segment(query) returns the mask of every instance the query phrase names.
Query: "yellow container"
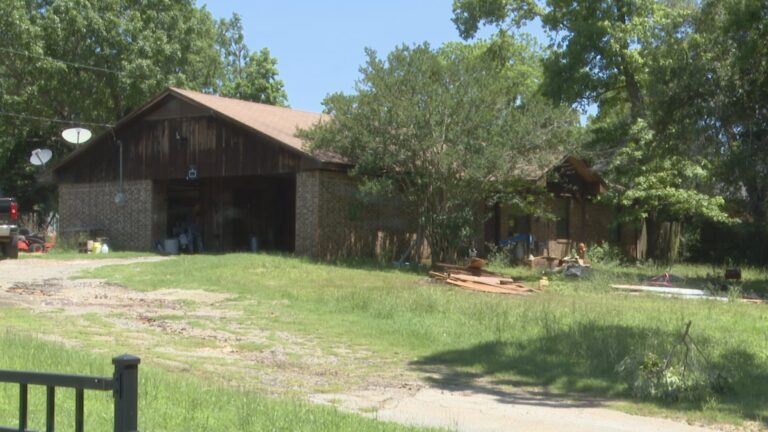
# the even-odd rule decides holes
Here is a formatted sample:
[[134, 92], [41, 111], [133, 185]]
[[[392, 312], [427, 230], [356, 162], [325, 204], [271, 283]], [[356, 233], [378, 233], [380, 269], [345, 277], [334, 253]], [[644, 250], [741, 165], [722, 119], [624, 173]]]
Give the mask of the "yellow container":
[[100, 253], [101, 251], [101, 242], [96, 241], [94, 242], [93, 243], [93, 247], [92, 252], [95, 253]]

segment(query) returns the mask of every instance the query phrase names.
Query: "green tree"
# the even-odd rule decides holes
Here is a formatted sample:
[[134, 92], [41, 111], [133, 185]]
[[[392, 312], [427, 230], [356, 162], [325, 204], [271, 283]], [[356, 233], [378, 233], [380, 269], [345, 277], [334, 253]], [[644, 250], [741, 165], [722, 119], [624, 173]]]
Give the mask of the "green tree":
[[650, 228], [649, 255], [654, 258], [664, 257], [668, 250], [655, 248], [659, 221], [678, 221], [694, 217], [725, 220], [724, 199], [711, 192], [713, 162], [691, 140], [693, 116], [687, 116], [685, 121], [672, 123], [670, 119], [680, 120], [680, 112], [668, 113], [681, 101], [670, 98], [670, 85], [680, 85], [675, 76], [685, 65], [684, 49], [691, 34], [691, 23], [697, 12], [694, 3], [685, 1], [660, 2], [653, 0], [550, 0], [539, 2], [527, 0], [455, 0], [454, 5], [454, 21], [463, 37], [472, 38], [481, 24], [498, 26], [503, 31], [514, 32], [526, 22], [538, 17], [550, 37], [550, 51], [544, 62], [544, 79], [541, 91], [554, 100], [580, 106], [596, 105], [600, 110], [591, 123], [592, 138], [584, 151], [598, 165], [606, 166], [606, 180], [617, 185], [603, 199], [623, 208], [623, 215], [647, 220]]
[[488, 45], [449, 44], [435, 51], [426, 44], [411, 47], [400, 46], [383, 59], [370, 49], [366, 51], [368, 57], [353, 95], [333, 94], [324, 102], [331, 119], [308, 132], [314, 150], [334, 152], [355, 163], [352, 174], [359, 179], [363, 197], [397, 197], [403, 213], [413, 215], [418, 222], [418, 231], [427, 241], [432, 252], [432, 262], [456, 259], [458, 248], [471, 242], [480, 224], [487, 216], [484, 209], [490, 200], [514, 197], [529, 185], [521, 177], [521, 169], [546, 164], [547, 155], [559, 154], [563, 146], [571, 141], [577, 122], [576, 114], [569, 110], [556, 108], [532, 91], [537, 82], [529, 72], [537, 70], [537, 59], [527, 45], [518, 42], [505, 51], [504, 61], [497, 55], [489, 55]]
[[283, 81], [278, 78], [277, 60], [271, 56], [268, 48], [263, 48], [257, 53], [251, 53], [244, 41], [242, 22], [239, 14], [234, 13], [230, 19], [221, 19], [218, 24], [217, 46], [221, 55], [223, 68], [219, 92], [224, 96], [281, 106], [287, 106], [288, 102]]
[[[180, 87], [217, 94], [233, 87], [244, 89], [231, 94], [269, 103], [285, 103], [285, 93], [277, 76], [276, 62], [266, 50], [245, 57], [242, 71], [222, 77], [222, 73], [232, 61], [229, 53], [220, 52], [220, 28], [207, 9], [197, 7], [194, 0], [160, 0], [149, 2], [138, 0], [9, 0], [0, 2], [0, 141], [0, 187], [5, 193], [15, 195], [26, 211], [36, 205], [50, 208], [53, 202], [52, 189], [38, 185], [34, 175], [40, 170], [27, 162], [30, 151], [38, 146], [52, 148], [57, 159], [74, 150], [56, 137], [68, 124], [35, 118], [82, 122], [97, 133], [105, 130], [104, 125], [122, 117], [168, 86]], [[245, 54], [249, 52], [242, 40], [242, 28], [238, 17], [237, 28], [228, 34], [240, 33], [238, 43]]]
[[686, 80], [692, 84], [687, 97], [697, 109], [695, 126], [705, 140], [711, 158], [719, 162], [717, 173], [724, 189], [733, 202], [740, 204], [740, 213], [749, 215], [763, 230], [768, 229], [768, 129], [768, 23], [768, 4], [759, 0], [704, 1], [701, 12], [694, 23], [695, 33], [687, 47], [691, 66], [687, 75], [679, 75], [681, 81]]

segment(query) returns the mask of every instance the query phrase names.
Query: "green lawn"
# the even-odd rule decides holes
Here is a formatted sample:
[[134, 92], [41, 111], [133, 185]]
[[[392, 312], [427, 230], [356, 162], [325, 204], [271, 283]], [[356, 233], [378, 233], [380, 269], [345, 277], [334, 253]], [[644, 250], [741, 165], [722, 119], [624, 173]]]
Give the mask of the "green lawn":
[[[643, 276], [653, 276], [665, 270], [651, 267], [597, 267], [591, 279], [573, 281], [554, 278], [547, 293], [528, 297], [506, 297], [469, 292], [434, 283], [421, 274], [364, 266], [335, 266], [313, 263], [305, 259], [257, 254], [234, 254], [217, 256], [182, 256], [172, 260], [128, 266], [102, 267], [86, 273], [86, 277], [104, 278], [139, 291], [175, 288], [232, 294], [226, 306], [240, 313], [217, 325], [238, 328], [248, 326], [310, 337], [325, 349], [341, 345], [370, 351], [373, 355], [418, 373], [429, 372], [434, 385], [470, 384], [481, 392], [484, 386], [508, 385], [541, 387], [562, 393], [586, 393], [620, 400], [622, 409], [704, 421], [734, 423], [752, 420], [766, 426], [768, 407], [768, 306], [623, 294], [611, 291], [609, 283], [636, 283]], [[654, 402], [631, 400], [626, 381], [615, 372], [616, 365], [628, 356], [651, 352], [663, 355], [679, 336], [688, 320], [692, 320], [691, 335], [715, 367], [728, 375], [733, 387], [724, 395], [698, 402]], [[747, 270], [744, 285], [764, 293], [768, 277], [764, 270]], [[701, 266], [676, 266], [671, 270], [698, 283], [711, 269]], [[50, 317], [56, 324], [45, 324], [39, 316], [32, 319], [37, 327], [72, 334], [72, 330], [59, 329], [62, 317]], [[539, 277], [530, 270], [510, 269], [511, 274], [534, 283]], [[263, 349], [257, 344], [242, 349]], [[212, 325], [187, 321], [187, 325]], [[104, 345], [85, 344], [103, 350]], [[20, 324], [21, 331], [32, 330]]]
[[[374, 420], [356, 415], [341, 412], [332, 407], [315, 405], [296, 399], [266, 397], [246, 388], [231, 388], [209, 384], [199, 379], [150, 366], [140, 365], [139, 429], [143, 431], [346, 431], [382, 431], [391, 432], [423, 430]], [[9, 369], [58, 372], [82, 375], [111, 376], [113, 371], [110, 357], [104, 354], [83, 353], [60, 345], [6, 332], [0, 335], [0, 368]], [[112, 429], [113, 402], [111, 392], [85, 391], [85, 429], [93, 431], [107, 431]], [[18, 385], [0, 384], [0, 426], [13, 427], [18, 425]], [[58, 389], [56, 395], [56, 431], [74, 431], [74, 390]], [[43, 430], [45, 423], [45, 387], [30, 385], [30, 424], [34, 430]]]

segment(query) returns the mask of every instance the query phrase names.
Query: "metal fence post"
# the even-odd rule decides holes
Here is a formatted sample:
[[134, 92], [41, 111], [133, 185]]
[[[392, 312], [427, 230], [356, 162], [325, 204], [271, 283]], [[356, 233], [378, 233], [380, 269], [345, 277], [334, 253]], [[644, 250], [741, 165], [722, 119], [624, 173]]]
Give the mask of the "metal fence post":
[[120, 356], [113, 358], [114, 370], [114, 395], [115, 401], [114, 432], [138, 432], [138, 366], [140, 362], [140, 358], [127, 354]]

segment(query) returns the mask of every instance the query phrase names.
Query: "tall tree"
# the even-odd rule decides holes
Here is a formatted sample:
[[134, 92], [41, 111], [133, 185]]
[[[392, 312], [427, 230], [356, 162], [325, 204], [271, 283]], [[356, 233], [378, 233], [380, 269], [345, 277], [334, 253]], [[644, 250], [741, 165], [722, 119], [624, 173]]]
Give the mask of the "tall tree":
[[[232, 59], [219, 51], [219, 30], [217, 23], [206, 9], [197, 7], [194, 0], [160, 0], [149, 2], [137, 0], [8, 0], [0, 2], [0, 149], [0, 187], [6, 193], [16, 195], [25, 210], [37, 204], [50, 207], [53, 201], [50, 189], [38, 185], [35, 179], [36, 168], [29, 166], [27, 158], [32, 149], [43, 146], [53, 147], [56, 157], [62, 157], [73, 149], [55, 138], [67, 124], [44, 119], [81, 122], [97, 132], [104, 131], [104, 125], [122, 117], [168, 86], [174, 86], [212, 93], [222, 92], [222, 87], [235, 88], [230, 79], [237, 79], [245, 89], [242, 94], [253, 99], [259, 94], [268, 95], [258, 100], [269, 103], [284, 103], [285, 95], [281, 81], [277, 80], [276, 62], [265, 50], [244, 60], [244, 70], [235, 75], [222, 77], [223, 63], [231, 64]], [[247, 48], [241, 38], [237, 41], [247, 54]], [[236, 30], [242, 36], [242, 27], [239, 22]]]
[[219, 91], [222, 95], [247, 100], [281, 106], [287, 106], [288, 102], [283, 81], [278, 78], [277, 60], [271, 56], [268, 48], [263, 48], [257, 53], [251, 53], [248, 47], [245, 43], [241, 18], [238, 13], [234, 13], [230, 19], [221, 19], [218, 24], [217, 46], [223, 60], [221, 82]]
[[491, 56], [486, 45], [450, 44], [434, 51], [428, 44], [411, 47], [401, 46], [382, 59], [369, 48], [366, 61], [353, 95], [333, 94], [324, 101], [332, 119], [307, 132], [315, 150], [330, 150], [355, 163], [352, 174], [360, 179], [363, 195], [367, 197], [399, 197], [404, 212], [417, 218], [419, 231], [429, 243], [433, 262], [456, 259], [457, 248], [471, 241], [480, 223], [487, 216], [483, 210], [489, 199], [516, 196], [527, 184], [520, 177], [521, 169], [544, 164], [547, 155], [558, 154], [564, 143], [569, 143], [578, 121], [574, 112], [551, 105], [533, 92], [530, 71], [537, 71], [536, 60], [529, 47], [518, 42], [501, 63], [498, 56]]
[[206, 10], [197, 8], [193, 0], [176, 1], [162, 0], [148, 3], [136, 0], [10, 0], [0, 2], [0, 104], [3, 112], [0, 116], [0, 185], [6, 193], [16, 195], [25, 210], [35, 205], [52, 206], [50, 189], [38, 185], [34, 177], [37, 168], [29, 166], [27, 159], [32, 148], [44, 146], [52, 147], [59, 158], [72, 149], [54, 138], [67, 124], [35, 118], [82, 121], [97, 132], [105, 129], [98, 126], [112, 122], [143, 103], [152, 95], [169, 85], [204, 90], [213, 88], [219, 59], [215, 46], [215, 22]]
[[706, 140], [710, 154], [720, 162], [717, 172], [727, 194], [734, 202], [742, 204], [741, 213], [747, 214], [764, 230], [768, 229], [768, 140], [768, 31], [768, 3], [758, 0], [703, 1], [702, 10], [694, 24], [695, 36], [687, 46], [691, 65], [690, 73], [678, 77], [692, 83], [693, 91], [689, 92], [689, 100], [698, 108], [695, 125]]
[[625, 209], [624, 215], [647, 219], [650, 229], [649, 254], [656, 259], [668, 251], [655, 248], [658, 221], [698, 217], [725, 220], [724, 200], [705, 187], [711, 177], [712, 161], [694, 147], [678, 124], [670, 123], [660, 107], [670, 107], [669, 90], [665, 88], [672, 79], [670, 73], [678, 67], [681, 41], [690, 36], [692, 19], [696, 11], [693, 2], [681, 1], [661, 2], [654, 0], [550, 0], [539, 2], [531, 0], [456, 0], [454, 21], [463, 37], [473, 37], [481, 24], [490, 24], [512, 33], [526, 22], [538, 17], [550, 37], [550, 52], [544, 63], [543, 93], [554, 100], [582, 106], [597, 105], [600, 111], [591, 124], [593, 137], [587, 151], [597, 164], [605, 166], [607, 180], [622, 187], [613, 189], [605, 198]]

